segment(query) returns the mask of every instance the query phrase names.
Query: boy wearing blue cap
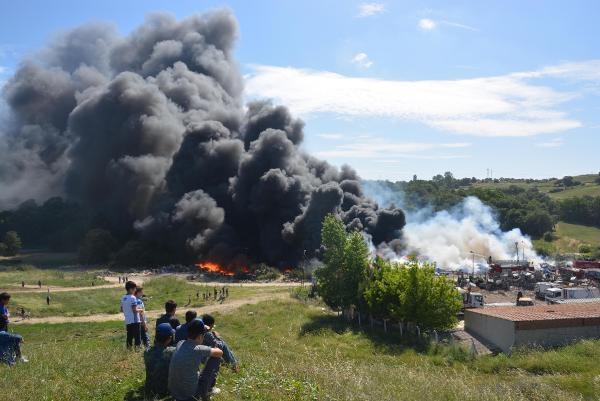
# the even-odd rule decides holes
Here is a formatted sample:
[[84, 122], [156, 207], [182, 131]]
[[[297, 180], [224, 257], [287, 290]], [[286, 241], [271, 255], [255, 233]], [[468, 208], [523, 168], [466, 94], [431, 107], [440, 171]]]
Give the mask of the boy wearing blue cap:
[[168, 384], [169, 366], [172, 355], [175, 351], [175, 347], [171, 346], [173, 337], [175, 332], [169, 323], [163, 323], [156, 326], [155, 341], [154, 345], [144, 352], [144, 360], [146, 371], [146, 379], [145, 390], [147, 395], [151, 397], [154, 396], [164, 397], [168, 395]]

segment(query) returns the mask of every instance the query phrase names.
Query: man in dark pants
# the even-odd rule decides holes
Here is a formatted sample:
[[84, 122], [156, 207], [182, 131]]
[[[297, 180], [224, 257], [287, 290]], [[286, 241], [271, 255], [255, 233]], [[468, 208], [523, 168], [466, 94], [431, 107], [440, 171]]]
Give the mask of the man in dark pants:
[[[200, 399], [204, 401], [210, 400], [210, 396], [209, 391], [211, 383], [214, 381], [215, 373], [219, 368], [223, 351], [217, 348], [213, 348], [203, 345], [206, 328], [202, 322], [198, 320], [193, 320], [189, 326], [187, 339], [177, 344], [177, 348], [171, 359], [169, 369], [168, 387], [171, 395], [176, 401], [190, 401], [196, 399]], [[198, 368], [203, 360], [207, 360], [203, 369], [200, 373]]]
[[127, 348], [131, 348], [134, 343], [137, 348], [141, 345], [141, 326], [140, 315], [139, 313], [137, 299], [134, 294], [137, 287], [135, 283], [131, 281], [126, 281], [125, 288], [127, 292], [121, 299], [121, 311], [124, 315], [127, 334], [126, 344]]

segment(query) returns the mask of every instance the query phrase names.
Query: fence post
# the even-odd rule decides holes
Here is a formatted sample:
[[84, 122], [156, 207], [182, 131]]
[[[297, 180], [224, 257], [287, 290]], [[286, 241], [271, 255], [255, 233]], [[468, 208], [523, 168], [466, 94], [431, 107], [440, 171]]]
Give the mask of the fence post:
[[437, 330], [434, 330], [434, 337], [437, 344], [439, 341], [438, 333]]
[[471, 338], [471, 352], [473, 355], [477, 355], [477, 351], [475, 343], [474, 338]]
[[403, 322], [401, 321], [400, 320], [399, 325], [400, 335], [403, 336]]
[[383, 319], [384, 331], [385, 332], [387, 333], [387, 320], [389, 319]]
[[416, 328], [417, 332], [417, 335], [420, 339], [421, 333], [419, 326], [417, 324]]
[[359, 310], [358, 315], [358, 320], [359, 328], [362, 327], [361, 324], [361, 314]]
[[372, 330], [373, 327], [373, 319], [372, 315], [368, 316], [370, 317], [370, 324]]

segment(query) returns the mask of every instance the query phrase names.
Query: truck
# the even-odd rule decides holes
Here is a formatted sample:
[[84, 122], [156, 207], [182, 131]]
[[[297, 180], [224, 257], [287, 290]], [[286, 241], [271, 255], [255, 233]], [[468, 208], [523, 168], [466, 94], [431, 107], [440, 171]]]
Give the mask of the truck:
[[549, 303], [558, 303], [565, 300], [578, 299], [585, 299], [600, 298], [600, 290], [595, 287], [577, 287], [559, 288], [554, 287], [546, 289], [545, 295], [546, 293], [545, 300]]
[[544, 300], [546, 295], [545, 293], [547, 289], [556, 287], [554, 283], [548, 282], [539, 282], [535, 284], [534, 289], [534, 293], [536, 298], [539, 299]]
[[458, 292], [461, 294], [462, 298], [463, 305], [463, 309], [474, 308], [484, 308], [484, 299], [482, 294], [477, 292], [473, 292], [467, 291], [461, 288], [457, 287]]

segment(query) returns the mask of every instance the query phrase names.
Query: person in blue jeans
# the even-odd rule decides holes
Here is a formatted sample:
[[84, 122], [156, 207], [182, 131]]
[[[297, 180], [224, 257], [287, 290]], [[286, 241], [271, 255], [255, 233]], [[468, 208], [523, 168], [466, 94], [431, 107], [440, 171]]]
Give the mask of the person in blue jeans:
[[143, 287], [137, 286], [135, 292], [135, 296], [137, 300], [137, 307], [139, 312], [140, 320], [141, 328], [140, 326], [141, 341], [145, 349], [148, 349], [150, 346], [150, 341], [148, 331], [148, 320], [145, 311], [145, 306], [143, 301], [144, 293]]
[[[0, 331], [0, 363], [8, 364], [10, 366], [14, 365], [17, 361], [28, 362], [21, 354], [21, 344], [23, 340], [22, 336], [7, 332], [5, 328]], [[0, 318], [0, 326], [7, 327], [7, 321], [6, 317], [2, 315]]]
[[[169, 367], [168, 380], [168, 388], [171, 395], [176, 401], [184, 401], [199, 400], [206, 401], [210, 400], [210, 386], [219, 367], [224, 352], [218, 348], [210, 347], [203, 345], [205, 335], [207, 331], [205, 325], [199, 320], [194, 320], [188, 324], [188, 330], [187, 339], [178, 343], [175, 351], [171, 358]], [[199, 367], [203, 361], [205, 361], [203, 370], [199, 372]]]
[[10, 314], [8, 308], [8, 304], [11, 298], [10, 294], [4, 292], [0, 294], [0, 319], [2, 319], [0, 322], [0, 331], [8, 331], [8, 326]]

